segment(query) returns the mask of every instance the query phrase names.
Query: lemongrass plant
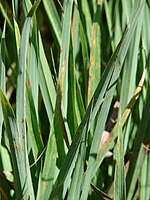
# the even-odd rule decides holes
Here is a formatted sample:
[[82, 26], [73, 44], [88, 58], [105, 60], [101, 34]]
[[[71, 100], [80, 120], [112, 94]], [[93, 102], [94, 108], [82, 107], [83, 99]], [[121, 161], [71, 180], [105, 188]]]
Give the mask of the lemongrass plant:
[[149, 88], [150, 62], [150, 41], [149, 36], [150, 0], [128, 0], [124, 1], [118, 0], [65, 0], [61, 1], [41, 0], [10, 1], [1, 0], [0, 5], [0, 115], [0, 199], [6, 199], [69, 200], [96, 200], [100, 199], [129, 200], [135, 199], [150, 200], [150, 156], [149, 152], [150, 138], [150, 92]]

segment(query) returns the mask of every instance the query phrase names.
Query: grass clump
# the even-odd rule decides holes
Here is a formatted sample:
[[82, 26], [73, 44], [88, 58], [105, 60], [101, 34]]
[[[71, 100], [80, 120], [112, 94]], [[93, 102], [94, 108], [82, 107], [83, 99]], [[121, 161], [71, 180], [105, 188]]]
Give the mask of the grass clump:
[[150, 10], [149, 1], [141, 0], [133, 1], [107, 0], [99, 1], [93, 0], [89, 2], [85, 0], [79, 1], [68, 0], [64, 1], [18, 1], [0, 1], [1, 16], [0, 21], [0, 131], [0, 194], [2, 199], [65, 199], [69, 200], [104, 199], [128, 200], [135, 199], [148, 200], [150, 196], [150, 182], [149, 175], [150, 165], [149, 158], [150, 100], [149, 80], [150, 54], [149, 26]]

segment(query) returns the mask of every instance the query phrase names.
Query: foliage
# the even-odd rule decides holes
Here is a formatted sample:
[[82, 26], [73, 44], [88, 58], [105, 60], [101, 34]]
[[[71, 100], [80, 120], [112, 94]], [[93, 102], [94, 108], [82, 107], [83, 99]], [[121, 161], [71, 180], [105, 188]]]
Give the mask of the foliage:
[[88, 0], [40, 1], [34, 1], [28, 0], [24, 1], [12, 0], [11, 2], [2, 0], [0, 4], [1, 17], [0, 22], [0, 133], [0, 194], [2, 199], [65, 199], [69, 200], [104, 199], [126, 200], [137, 199], [146, 200], [150, 199], [150, 156], [149, 152], [150, 138], [149, 132], [150, 128], [150, 92], [149, 88], [150, 64], [150, 44], [149, 33], [150, 5], [149, 1], [143, 0], [124, 1], [118, 0]]

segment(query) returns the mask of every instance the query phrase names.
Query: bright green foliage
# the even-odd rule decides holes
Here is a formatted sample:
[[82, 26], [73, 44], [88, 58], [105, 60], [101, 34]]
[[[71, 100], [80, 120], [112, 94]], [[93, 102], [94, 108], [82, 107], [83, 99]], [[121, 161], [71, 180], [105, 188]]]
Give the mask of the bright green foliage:
[[150, 17], [150, 0], [140, 0], [90, 0], [61, 0], [42, 0], [28, 0], [22, 1], [14, 0], [10, 1], [1, 0], [0, 5], [0, 115], [0, 199], [6, 199], [71, 200], [96, 200], [100, 199], [129, 200], [135, 199], [150, 200], [150, 134], [150, 91], [149, 87], [150, 67], [150, 41], [149, 37], [150, 29], [149, 23]]

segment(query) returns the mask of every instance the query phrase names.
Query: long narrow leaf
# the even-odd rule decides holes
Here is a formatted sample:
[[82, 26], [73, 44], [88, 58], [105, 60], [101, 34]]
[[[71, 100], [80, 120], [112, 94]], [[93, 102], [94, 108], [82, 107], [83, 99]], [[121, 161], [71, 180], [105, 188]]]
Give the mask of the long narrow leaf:
[[[6, 21], [4, 24], [3, 31], [0, 43], [0, 86], [1, 90], [5, 93], [5, 70], [4, 55], [4, 51], [3, 53], [4, 47], [5, 37], [6, 25]], [[3, 118], [1, 104], [0, 106], [0, 146], [1, 144], [2, 130]]]
[[25, 21], [22, 33], [20, 45], [19, 59], [19, 63], [17, 81], [17, 95], [16, 100], [17, 98], [16, 106], [16, 110], [17, 126], [19, 134], [19, 139], [22, 150], [22, 169], [24, 173], [21, 174], [22, 181], [21, 190], [23, 190], [23, 188], [28, 191], [24, 194], [26, 198], [30, 198], [34, 199], [34, 193], [32, 184], [30, 171], [29, 167], [29, 163], [27, 155], [26, 137], [26, 114], [25, 110], [26, 92], [26, 64], [27, 50], [29, 38], [30, 28], [31, 18], [36, 10], [40, 2], [40, 0], [38, 0], [33, 6], [30, 11]]
[[[17, 127], [16, 121], [12, 108], [0, 89], [0, 97], [2, 105], [4, 121], [5, 125], [9, 140], [9, 143], [11, 151], [11, 157], [13, 166], [14, 174], [14, 180], [16, 192], [16, 195], [17, 199], [22, 199], [25, 195], [26, 197], [26, 190], [29, 189], [28, 187], [32, 187], [32, 185], [29, 185], [27, 186], [25, 181], [24, 178], [25, 177], [26, 179], [26, 175], [24, 169], [24, 151], [20, 139], [19, 133]], [[29, 197], [28, 194], [27, 196]]]

